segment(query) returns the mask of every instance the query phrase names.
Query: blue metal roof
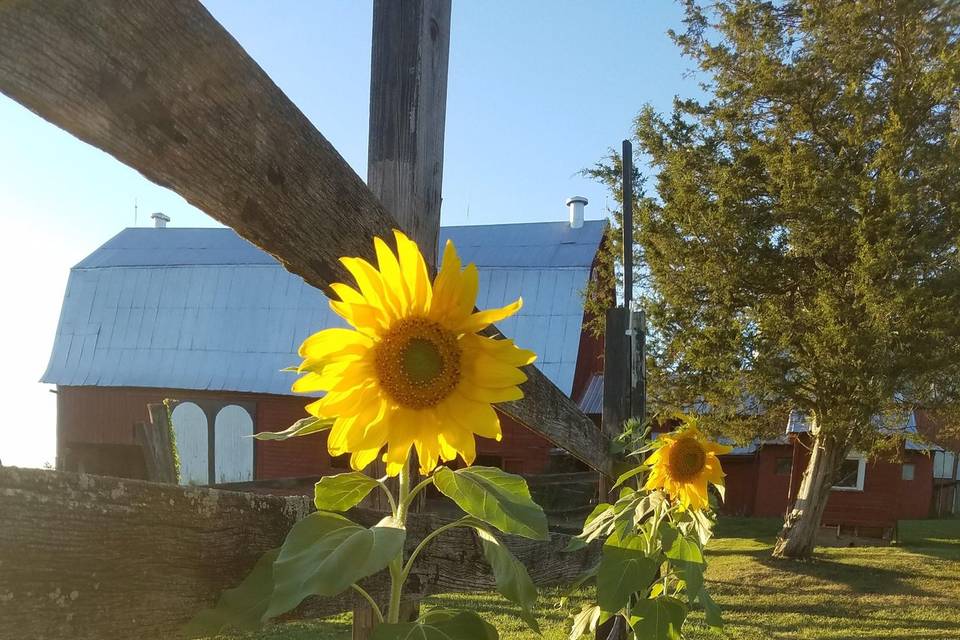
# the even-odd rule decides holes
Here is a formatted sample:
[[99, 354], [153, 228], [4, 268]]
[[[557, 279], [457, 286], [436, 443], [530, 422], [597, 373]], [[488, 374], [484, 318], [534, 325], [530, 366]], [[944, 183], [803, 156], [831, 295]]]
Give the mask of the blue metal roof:
[[[931, 451], [942, 450], [938, 445], [926, 444], [909, 436], [918, 434], [915, 411], [910, 410], [903, 417], [902, 422], [896, 423], [885, 422], [878, 418], [874, 422], [878, 430], [885, 435], [899, 435], [904, 437], [904, 445], [907, 450], [920, 451]], [[793, 410], [789, 416], [786, 431], [787, 435], [810, 432], [810, 424], [805, 415], [799, 411]]]
[[[135, 228], [122, 231], [71, 270], [52, 355], [42, 382], [80, 386], [128, 386], [289, 394], [293, 375], [279, 370], [298, 362], [297, 348], [304, 338], [319, 329], [343, 324], [329, 309], [325, 295], [282, 268], [274, 258], [227, 229]], [[463, 259], [481, 267], [478, 308], [501, 306], [522, 295], [525, 305], [518, 314], [497, 325], [505, 334], [538, 354], [537, 367], [563, 391], [570, 394], [577, 356], [583, 312], [582, 295], [606, 222], [589, 220], [581, 229], [570, 229], [566, 222], [443, 228], [440, 242], [452, 237]]]

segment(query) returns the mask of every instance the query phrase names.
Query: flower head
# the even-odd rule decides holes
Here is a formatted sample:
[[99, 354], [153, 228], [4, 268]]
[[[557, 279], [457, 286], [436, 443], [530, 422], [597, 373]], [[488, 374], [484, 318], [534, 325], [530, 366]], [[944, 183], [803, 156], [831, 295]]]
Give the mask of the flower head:
[[421, 472], [427, 474], [442, 460], [451, 461], [459, 455], [468, 466], [475, 460], [475, 435], [501, 440], [500, 420], [490, 404], [521, 399], [519, 385], [528, 379], [519, 368], [534, 362], [535, 353], [516, 347], [511, 340], [483, 337], [477, 332], [521, 309], [522, 299], [501, 308], [474, 312], [478, 288], [478, 271], [472, 263], [463, 268], [452, 242], [447, 242], [440, 271], [431, 284], [427, 266], [416, 244], [396, 230], [396, 254], [379, 238], [374, 239], [378, 268], [359, 258], [340, 259], [356, 281], [356, 288], [339, 282], [330, 286], [340, 299], [330, 301], [331, 308], [354, 328], [330, 328], [306, 338], [299, 352], [304, 359], [298, 370], [305, 375], [294, 383], [293, 392], [327, 392], [324, 397], [306, 406], [309, 413], [320, 418], [336, 418], [327, 439], [330, 455], [351, 454], [351, 467], [363, 470], [386, 447], [387, 473], [396, 476], [414, 446], [419, 457]]
[[707, 490], [708, 482], [723, 487], [724, 475], [717, 455], [728, 453], [731, 447], [710, 442], [694, 424], [689, 424], [675, 432], [661, 436], [662, 445], [643, 463], [652, 468], [644, 488], [648, 490], [661, 489], [680, 504], [681, 509], [700, 510], [708, 505]]

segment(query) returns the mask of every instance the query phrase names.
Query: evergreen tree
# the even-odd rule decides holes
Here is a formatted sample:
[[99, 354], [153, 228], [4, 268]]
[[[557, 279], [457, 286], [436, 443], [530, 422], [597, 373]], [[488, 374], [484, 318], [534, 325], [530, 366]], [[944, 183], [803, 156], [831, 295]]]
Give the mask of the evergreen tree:
[[[850, 450], [870, 451], [901, 435], [876, 424], [898, 425], [907, 412], [920, 406], [948, 417], [957, 407], [960, 360], [960, 4], [945, 0], [789, 1], [723, 0], [705, 7], [687, 1], [684, 32], [670, 34], [706, 80], [707, 100], [677, 100], [669, 117], [645, 107], [635, 121], [635, 139], [654, 172], [656, 194], [638, 198], [636, 241], [645, 271], [652, 395], [675, 405], [695, 399], [709, 404], [709, 419], [744, 432], [745, 412], [765, 416], [765, 429], [783, 430], [789, 410], [801, 410], [811, 423], [812, 455], [774, 551], [777, 556], [809, 556], [829, 492]], [[588, 172], [615, 186], [616, 156]]]

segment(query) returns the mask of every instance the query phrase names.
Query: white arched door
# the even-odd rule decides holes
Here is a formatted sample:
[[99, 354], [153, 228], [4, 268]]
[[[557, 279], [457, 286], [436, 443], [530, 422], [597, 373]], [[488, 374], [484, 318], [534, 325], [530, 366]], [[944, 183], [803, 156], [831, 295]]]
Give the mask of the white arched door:
[[253, 479], [253, 441], [254, 423], [248, 411], [237, 405], [229, 405], [222, 408], [216, 416], [214, 441], [215, 483], [221, 483], [249, 481]]
[[208, 483], [208, 425], [206, 417], [202, 409], [196, 404], [189, 402], [185, 402], [176, 405], [171, 415], [176, 441], [176, 449], [180, 464], [180, 484], [187, 485], [204, 485]]

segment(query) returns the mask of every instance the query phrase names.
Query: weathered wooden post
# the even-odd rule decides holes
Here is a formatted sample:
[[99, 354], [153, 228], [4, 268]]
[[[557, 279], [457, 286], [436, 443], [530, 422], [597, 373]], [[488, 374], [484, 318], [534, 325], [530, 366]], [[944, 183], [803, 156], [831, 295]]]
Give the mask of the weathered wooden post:
[[[367, 183], [371, 190], [396, 220], [403, 231], [419, 245], [431, 271], [436, 268], [440, 218], [446, 98], [451, 8], [451, 0], [377, 0], [374, 4], [373, 19]], [[373, 611], [365, 602], [354, 608], [353, 639], [362, 640], [370, 637], [374, 621]], [[379, 477], [385, 472], [383, 463], [378, 461], [367, 470], [369, 474]], [[385, 511], [387, 507], [380, 492], [374, 492], [374, 507]], [[406, 614], [411, 617], [419, 607], [412, 601]]]
[[[632, 145], [628, 139], [622, 142], [622, 213], [623, 247], [622, 252], [623, 274], [623, 306], [608, 309], [606, 315], [604, 353], [604, 382], [601, 430], [611, 439], [621, 434], [625, 420], [632, 418], [643, 419], [645, 415], [645, 319], [642, 311], [633, 310], [633, 217], [632, 213], [633, 181]], [[626, 628], [621, 618], [617, 617], [597, 629], [596, 640], [621, 640], [626, 638]], [[609, 499], [610, 478], [600, 474], [599, 495], [601, 500]]]

